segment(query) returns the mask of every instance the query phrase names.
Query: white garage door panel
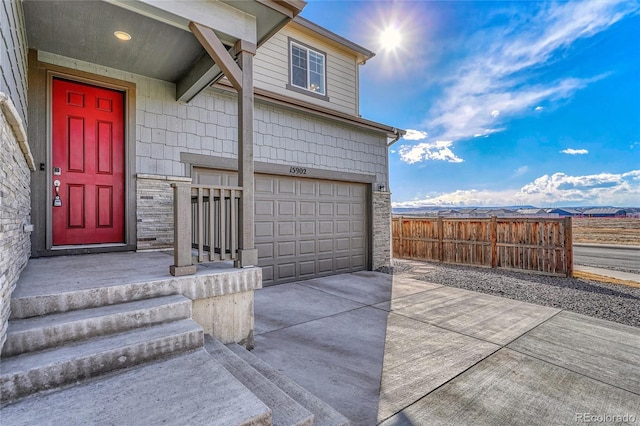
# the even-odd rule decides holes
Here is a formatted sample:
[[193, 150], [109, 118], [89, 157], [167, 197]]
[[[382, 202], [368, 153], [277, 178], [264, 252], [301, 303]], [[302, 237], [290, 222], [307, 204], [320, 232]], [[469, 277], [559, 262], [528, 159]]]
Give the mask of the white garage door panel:
[[[366, 231], [366, 209], [367, 186], [363, 184], [269, 175], [256, 175], [255, 188], [255, 241], [265, 286], [339, 273], [352, 272], [366, 269], [367, 262]], [[234, 173], [196, 168], [196, 182], [205, 184], [232, 185], [238, 181]]]

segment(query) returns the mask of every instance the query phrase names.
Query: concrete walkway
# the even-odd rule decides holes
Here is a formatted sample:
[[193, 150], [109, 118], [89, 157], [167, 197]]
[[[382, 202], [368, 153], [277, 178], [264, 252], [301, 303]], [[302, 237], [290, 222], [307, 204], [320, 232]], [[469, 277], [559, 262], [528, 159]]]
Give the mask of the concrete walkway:
[[580, 271], [585, 272], [600, 276], [613, 278], [621, 280], [630, 281], [640, 284], [640, 274], [638, 274], [620, 271], [602, 268], [599, 268], [581, 265], [574, 265], [574, 271]]
[[605, 419], [607, 423], [640, 422], [640, 329], [555, 309], [415, 280], [407, 275], [389, 275], [372, 272], [360, 272], [265, 288], [255, 293], [256, 355], [286, 374], [359, 425], [439, 425], [462, 424], [485, 425], [577, 424]]

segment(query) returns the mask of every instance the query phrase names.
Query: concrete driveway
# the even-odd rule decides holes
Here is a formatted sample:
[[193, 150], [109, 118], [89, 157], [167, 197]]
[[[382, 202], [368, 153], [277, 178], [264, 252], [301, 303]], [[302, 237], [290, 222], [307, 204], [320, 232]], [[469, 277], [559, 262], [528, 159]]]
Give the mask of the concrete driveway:
[[415, 280], [407, 275], [389, 275], [372, 272], [359, 272], [264, 288], [255, 293], [256, 354], [331, 405], [358, 425], [438, 425], [464, 424], [483, 425], [612, 423], [640, 423], [640, 329], [560, 310]]

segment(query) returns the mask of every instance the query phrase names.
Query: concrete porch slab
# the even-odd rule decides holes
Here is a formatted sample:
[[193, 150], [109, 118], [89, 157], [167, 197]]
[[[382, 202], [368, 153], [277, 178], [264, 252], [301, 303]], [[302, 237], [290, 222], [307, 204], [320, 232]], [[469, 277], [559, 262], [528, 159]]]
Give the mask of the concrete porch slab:
[[229, 262], [223, 262], [199, 265], [196, 274], [187, 276], [174, 277], [169, 274], [169, 268], [172, 258], [165, 252], [129, 253], [108, 253], [31, 259], [20, 277], [11, 298], [11, 318], [16, 319], [89, 308], [167, 295], [181, 294], [192, 300], [204, 299], [251, 291], [262, 287], [261, 268], [233, 268]]
[[[156, 251], [154, 252], [124, 252], [35, 258], [30, 259], [26, 267], [21, 274], [13, 295], [14, 298], [22, 298], [74, 291], [122, 285], [126, 283], [136, 283], [161, 280], [171, 278], [169, 267], [173, 262], [173, 253], [169, 251]], [[200, 264], [196, 275], [208, 274], [234, 270], [232, 262], [220, 262], [208, 264]]]
[[[474, 367], [381, 424], [386, 425], [449, 425], [453, 424], [494, 425], [507, 425], [604, 423], [621, 424], [630, 422], [622, 420], [623, 416], [634, 418], [634, 424], [640, 414], [640, 399], [637, 395], [526, 355], [507, 349], [502, 349]], [[607, 417], [614, 420], [602, 421], [592, 420], [598, 416]]]
[[571, 312], [564, 311], [512, 343], [507, 347], [598, 380], [624, 389], [637, 394], [640, 401], [640, 329]]
[[441, 287], [409, 297], [396, 299], [393, 304], [393, 312], [405, 316], [450, 330], [500, 345], [505, 345], [559, 312], [561, 310], [502, 298], [450, 287]]
[[276, 330], [286, 327], [348, 311], [362, 307], [362, 304], [295, 283], [269, 287], [269, 291], [261, 290], [256, 291], [254, 295], [254, 303], [255, 315], [261, 319], [259, 323], [255, 323], [255, 333], [259, 334]]

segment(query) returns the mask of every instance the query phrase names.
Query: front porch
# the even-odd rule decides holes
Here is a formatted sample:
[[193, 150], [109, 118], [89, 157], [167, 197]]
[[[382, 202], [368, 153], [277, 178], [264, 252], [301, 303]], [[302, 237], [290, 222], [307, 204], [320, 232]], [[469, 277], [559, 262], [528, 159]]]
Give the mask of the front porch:
[[234, 268], [232, 261], [194, 265], [195, 274], [181, 277], [170, 276], [169, 267], [173, 254], [170, 250], [149, 252], [109, 253], [31, 259], [21, 276], [11, 299], [11, 318], [0, 364], [0, 416], [13, 424], [50, 424], [51, 417], [68, 424], [113, 424], [130, 422], [132, 414], [141, 423], [267, 425], [275, 424], [318, 425], [348, 425], [349, 421], [325, 403], [247, 351], [253, 348], [254, 314], [254, 291], [262, 286], [261, 268]]
[[192, 300], [194, 321], [201, 325], [205, 332], [226, 343], [236, 342], [251, 346], [253, 327], [253, 291], [262, 287], [261, 268], [234, 268], [232, 262], [219, 262], [207, 264], [198, 264], [194, 275], [179, 277], [171, 276], [168, 270], [173, 258], [173, 251], [143, 252], [108, 253], [31, 259], [19, 278], [11, 300], [11, 318], [25, 318], [96, 307], [162, 296], [180, 294]]

